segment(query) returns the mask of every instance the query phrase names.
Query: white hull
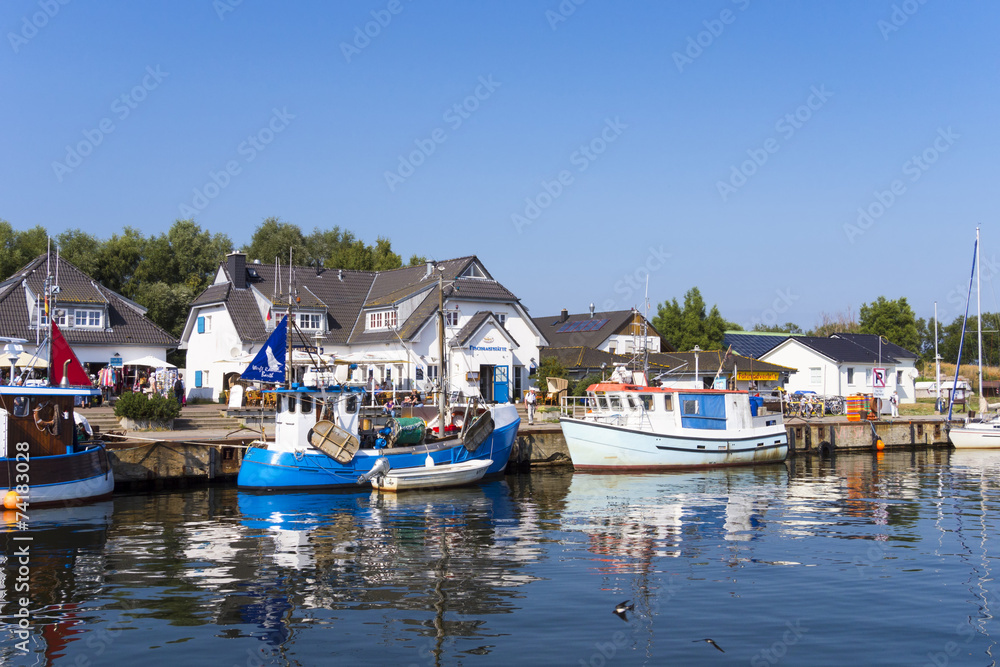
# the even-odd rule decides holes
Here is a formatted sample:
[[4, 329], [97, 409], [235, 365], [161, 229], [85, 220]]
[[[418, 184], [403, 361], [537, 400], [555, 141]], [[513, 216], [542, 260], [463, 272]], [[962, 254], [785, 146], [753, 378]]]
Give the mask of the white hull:
[[437, 465], [430, 467], [390, 470], [386, 475], [373, 478], [371, 481], [373, 488], [390, 492], [412, 489], [423, 489], [459, 486], [472, 483], [481, 479], [492, 464], [493, 460], [470, 460], [452, 464]]
[[996, 421], [976, 422], [967, 424], [963, 427], [953, 428], [949, 431], [949, 438], [953, 446], [957, 449], [1000, 449], [1000, 422]]
[[787, 435], [782, 425], [745, 429], [739, 432], [713, 431], [709, 437], [704, 430], [692, 435], [680, 434], [671, 435], [579, 419], [563, 418], [561, 422], [563, 432], [575, 469], [613, 469], [628, 470], [707, 467], [779, 462], [787, 457]]

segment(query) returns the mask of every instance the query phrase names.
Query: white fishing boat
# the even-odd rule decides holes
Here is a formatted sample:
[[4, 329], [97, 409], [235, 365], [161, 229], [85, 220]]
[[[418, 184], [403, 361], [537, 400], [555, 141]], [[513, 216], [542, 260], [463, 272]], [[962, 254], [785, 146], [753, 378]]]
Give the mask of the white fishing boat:
[[398, 470], [389, 469], [385, 472], [371, 477], [372, 488], [388, 492], [395, 492], [412, 489], [427, 489], [460, 486], [474, 483], [482, 479], [494, 461], [488, 459], [470, 460], [452, 464], [432, 465], [421, 468], [409, 468]]
[[741, 391], [691, 389], [606, 382], [588, 387], [588, 400], [586, 407], [567, 407], [559, 421], [575, 468], [579, 470], [647, 470], [745, 465], [785, 461], [788, 450], [787, 437], [781, 414], [765, 412], [760, 398]]

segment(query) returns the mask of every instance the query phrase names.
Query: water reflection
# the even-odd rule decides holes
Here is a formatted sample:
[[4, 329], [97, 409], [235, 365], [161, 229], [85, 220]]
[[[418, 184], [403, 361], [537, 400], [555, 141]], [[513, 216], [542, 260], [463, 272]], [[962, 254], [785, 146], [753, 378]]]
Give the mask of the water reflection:
[[[894, 613], [869, 615], [866, 628], [889, 637], [893, 623], [905, 623], [923, 637], [918, 655], [895, 643], [898, 664], [914, 663], [955, 640], [965, 650], [992, 656], [992, 641], [1000, 452], [923, 451], [800, 459], [779, 466], [646, 475], [575, 474], [565, 469], [532, 472], [468, 488], [403, 494], [353, 493], [255, 494], [217, 487], [170, 493], [116, 497], [113, 503], [35, 512], [31, 518], [29, 655], [17, 651], [16, 605], [7, 601], [0, 656], [6, 664], [109, 664], [147, 654], [151, 663], [202, 662], [207, 654], [237, 663], [318, 664], [335, 659], [449, 664], [511, 660], [578, 663], [562, 646], [611, 641], [612, 632], [625, 631], [636, 659], [618, 654], [625, 662], [692, 664], [705, 656], [690, 640], [707, 636], [697, 619], [720, 618], [726, 635], [714, 636], [736, 660], [752, 661], [773, 621], [802, 619], [815, 655], [868, 664], [891, 659], [855, 642], [857, 609], [879, 604]], [[626, 597], [637, 604], [625, 623], [611, 612]], [[16, 524], [1, 534], [7, 555], [18, 549]], [[16, 574], [8, 562], [7, 600]]]

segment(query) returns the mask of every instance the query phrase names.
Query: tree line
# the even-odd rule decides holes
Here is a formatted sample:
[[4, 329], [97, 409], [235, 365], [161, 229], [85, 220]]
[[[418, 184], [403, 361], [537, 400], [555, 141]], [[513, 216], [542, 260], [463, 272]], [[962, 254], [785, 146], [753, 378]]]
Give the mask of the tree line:
[[[83, 230], [71, 229], [52, 237], [62, 257], [106, 287], [147, 308], [147, 317], [172, 335], [180, 337], [192, 300], [211, 284], [224, 257], [235, 248], [227, 234], [208, 232], [191, 219], [176, 220], [167, 232], [148, 237], [132, 226], [103, 240]], [[389, 239], [379, 236], [374, 245], [367, 244], [349, 231], [336, 226], [326, 230], [316, 229], [307, 235], [295, 224], [269, 216], [258, 226], [249, 243], [239, 249], [251, 260], [288, 262], [289, 251], [295, 265], [374, 271], [389, 270], [403, 266], [402, 257], [393, 251]], [[0, 218], [0, 279], [6, 279], [47, 250], [49, 233], [39, 225], [26, 230], [15, 230], [9, 222]], [[425, 262], [425, 258], [414, 255], [409, 259], [411, 266]]]

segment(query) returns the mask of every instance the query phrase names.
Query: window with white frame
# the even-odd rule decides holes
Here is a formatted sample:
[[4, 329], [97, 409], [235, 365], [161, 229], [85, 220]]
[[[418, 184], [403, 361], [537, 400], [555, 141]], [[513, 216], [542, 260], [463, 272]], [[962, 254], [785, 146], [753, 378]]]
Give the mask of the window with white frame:
[[494, 314], [497, 320], [501, 325], [505, 325], [506, 321], [506, 313], [499, 312]]
[[367, 328], [370, 330], [375, 329], [388, 329], [397, 327], [397, 312], [393, 310], [372, 312], [368, 314], [368, 324]]
[[446, 326], [450, 327], [454, 327], [458, 326], [459, 318], [459, 313], [456, 311], [445, 311], [445, 322]]
[[102, 311], [91, 309], [75, 309], [73, 327], [98, 328], [102, 327]]
[[322, 315], [318, 313], [297, 313], [297, 324], [300, 329], [307, 330], [322, 330]]
[[810, 367], [810, 384], [815, 385], [821, 384], [821, 367]]
[[865, 378], [865, 386], [872, 386], [872, 370], [873, 369], [870, 368], [866, 369]]
[[855, 384], [854, 375], [854, 367], [849, 367], [846, 369], [847, 373], [847, 385], [852, 386]]

